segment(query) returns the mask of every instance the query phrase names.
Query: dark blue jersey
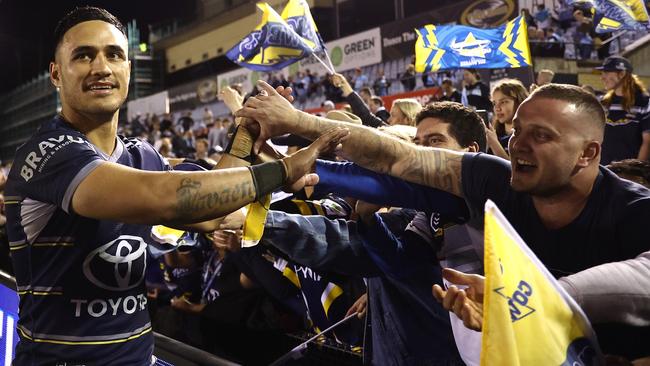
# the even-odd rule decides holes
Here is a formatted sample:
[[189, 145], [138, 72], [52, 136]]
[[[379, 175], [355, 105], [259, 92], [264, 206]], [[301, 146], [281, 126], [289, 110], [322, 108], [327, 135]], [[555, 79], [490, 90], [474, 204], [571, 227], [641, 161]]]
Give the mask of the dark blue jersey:
[[[104, 162], [112, 162], [142, 170], [157, 171], [167, 170], [168, 166], [151, 145], [136, 139], [117, 137], [114, 153], [109, 157], [95, 147], [86, 137], [59, 116], [43, 124], [33, 137], [18, 149], [6, 186], [7, 229], [20, 299], [20, 317], [18, 331], [21, 339], [17, 348], [15, 365], [35, 365], [71, 363], [125, 365], [150, 365], [153, 346], [150, 319], [146, 308], [145, 271], [147, 260], [146, 248], [150, 238], [150, 227], [82, 217], [72, 212], [71, 201], [76, 188], [91, 171]], [[97, 198], [111, 200], [109, 196]]]
[[639, 92], [635, 95], [635, 102], [628, 112], [622, 106], [623, 101], [622, 97], [615, 95], [611, 98], [611, 103], [607, 111], [607, 118], [602, 149], [602, 153], [601, 164], [606, 165], [613, 161], [617, 161], [625, 159], [637, 158], [642, 142], [642, 133], [650, 133], [650, 97]]

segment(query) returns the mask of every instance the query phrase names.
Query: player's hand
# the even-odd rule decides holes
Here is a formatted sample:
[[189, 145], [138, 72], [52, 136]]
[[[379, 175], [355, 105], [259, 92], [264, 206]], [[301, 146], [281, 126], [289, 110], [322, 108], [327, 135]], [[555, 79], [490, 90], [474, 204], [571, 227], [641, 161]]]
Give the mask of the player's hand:
[[316, 159], [323, 153], [327, 153], [334, 150], [339, 143], [349, 134], [349, 129], [335, 128], [326, 132], [322, 135], [310, 145], [283, 159], [282, 160], [285, 165], [287, 174], [286, 185], [290, 191], [297, 191], [306, 186], [312, 186], [318, 183], [318, 176], [312, 173]]
[[267, 83], [263, 81], [258, 82], [261, 93], [248, 99], [243, 108], [235, 113], [235, 117], [247, 117], [242, 122], [250, 131], [258, 136], [253, 147], [256, 154], [266, 139], [291, 132], [297, 124], [301, 112], [294, 108], [283, 94], [287, 94], [285, 88], [282, 95]]
[[482, 304], [483, 306], [484, 283], [485, 277], [473, 274], [466, 274], [446, 267], [443, 271], [443, 277], [453, 284], [467, 286], [467, 289], [462, 290], [453, 285], [446, 291], [437, 284], [433, 286], [433, 296], [446, 309], [453, 312], [461, 320], [467, 328], [480, 332], [482, 328], [483, 312]]

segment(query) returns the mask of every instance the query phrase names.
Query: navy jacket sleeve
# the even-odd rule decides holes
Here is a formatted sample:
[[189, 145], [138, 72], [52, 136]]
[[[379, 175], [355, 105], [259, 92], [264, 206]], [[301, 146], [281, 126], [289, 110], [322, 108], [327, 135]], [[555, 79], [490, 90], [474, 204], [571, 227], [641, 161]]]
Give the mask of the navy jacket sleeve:
[[356, 275], [366, 277], [378, 276], [380, 272], [365, 250], [359, 236], [355, 222], [341, 219], [332, 220], [322, 216], [307, 216], [297, 215], [271, 210], [268, 214], [261, 243], [276, 247], [296, 262], [322, 272], [334, 272], [346, 275]]
[[347, 96], [346, 100], [350, 105], [352, 109], [353, 113], [360, 117], [362, 124], [371, 127], [376, 127], [385, 126], [389, 125], [380, 118], [371, 113], [368, 107], [361, 98], [356, 92], [353, 92]]
[[340, 196], [357, 198], [367, 202], [395, 207], [411, 208], [420, 211], [434, 211], [449, 217], [468, 218], [468, 210], [462, 198], [440, 190], [409, 182], [384, 174], [380, 174], [361, 167], [352, 163], [337, 163], [318, 160], [316, 166], [316, 172], [319, 176], [319, 182], [316, 188], [317, 193], [335, 193]]
[[[430, 267], [432, 263], [438, 262], [434, 257], [433, 252], [425, 242], [414, 243], [415, 235], [410, 236], [404, 235], [398, 237], [386, 224], [383, 219], [383, 215], [390, 215], [390, 212], [386, 214], [375, 214], [373, 223], [365, 223], [359, 222], [359, 231], [363, 240], [362, 241], [365, 248], [377, 266], [387, 275], [396, 278], [404, 279], [410, 276], [425, 267]], [[400, 233], [405, 232], [401, 229]]]

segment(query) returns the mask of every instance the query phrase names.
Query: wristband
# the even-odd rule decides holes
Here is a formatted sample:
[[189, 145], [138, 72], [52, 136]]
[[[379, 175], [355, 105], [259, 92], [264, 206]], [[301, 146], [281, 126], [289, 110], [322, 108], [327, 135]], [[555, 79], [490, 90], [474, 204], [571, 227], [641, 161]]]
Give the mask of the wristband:
[[231, 139], [230, 140], [225, 152], [226, 153], [251, 163], [254, 161], [253, 146], [254, 141], [249, 131], [244, 127], [240, 125], [235, 130]]
[[247, 167], [251, 173], [256, 194], [256, 200], [270, 193], [271, 193], [284, 184], [287, 177], [286, 166], [282, 161], [274, 161]]

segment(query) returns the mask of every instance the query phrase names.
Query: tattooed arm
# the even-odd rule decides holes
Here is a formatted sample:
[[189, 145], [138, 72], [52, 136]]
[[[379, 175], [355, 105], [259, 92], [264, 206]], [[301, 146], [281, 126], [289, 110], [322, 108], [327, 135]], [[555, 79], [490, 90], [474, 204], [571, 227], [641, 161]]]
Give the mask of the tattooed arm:
[[105, 219], [138, 224], [164, 224], [173, 226], [201, 221], [225, 215], [255, 200], [255, 191], [251, 174], [247, 168], [240, 168], [218, 171], [192, 172], [155, 172], [143, 171], [111, 163], [102, 163], [80, 183], [72, 198], [72, 207], [76, 214], [97, 219]]
[[294, 108], [266, 83], [260, 81], [257, 86], [267, 91], [268, 96], [251, 97], [243, 109], [237, 112], [236, 116], [247, 117], [258, 122], [247, 122], [249, 128], [259, 129], [259, 137], [255, 144], [257, 148], [268, 138], [290, 132], [311, 139], [317, 138], [324, 132], [336, 127], [344, 127], [350, 130], [350, 135], [343, 140], [342, 151], [344, 157], [364, 167], [382, 173], [386, 173], [413, 182], [436, 188], [461, 196], [461, 167], [462, 153], [442, 149], [418, 147], [406, 143], [374, 129], [354, 124], [330, 120], [302, 112]]
[[[143, 171], [104, 161], [88, 174], [79, 184], [72, 197], [72, 208], [75, 213], [86, 217], [138, 224], [164, 224], [170, 226], [176, 226], [208, 220], [223, 216], [253, 201], [256, 197], [256, 191], [252, 173], [248, 168], [236, 168], [199, 172], [185, 172], [177, 171], [159, 172]], [[266, 175], [258, 177], [258, 184], [270, 189], [279, 188], [283, 183], [302, 186], [316, 184], [317, 177], [309, 172], [319, 154], [339, 142], [348, 132], [339, 129], [329, 131], [309, 146], [282, 160], [286, 177], [285, 182], [278, 182], [277, 187], [268, 187], [269, 183], [261, 181]]]

